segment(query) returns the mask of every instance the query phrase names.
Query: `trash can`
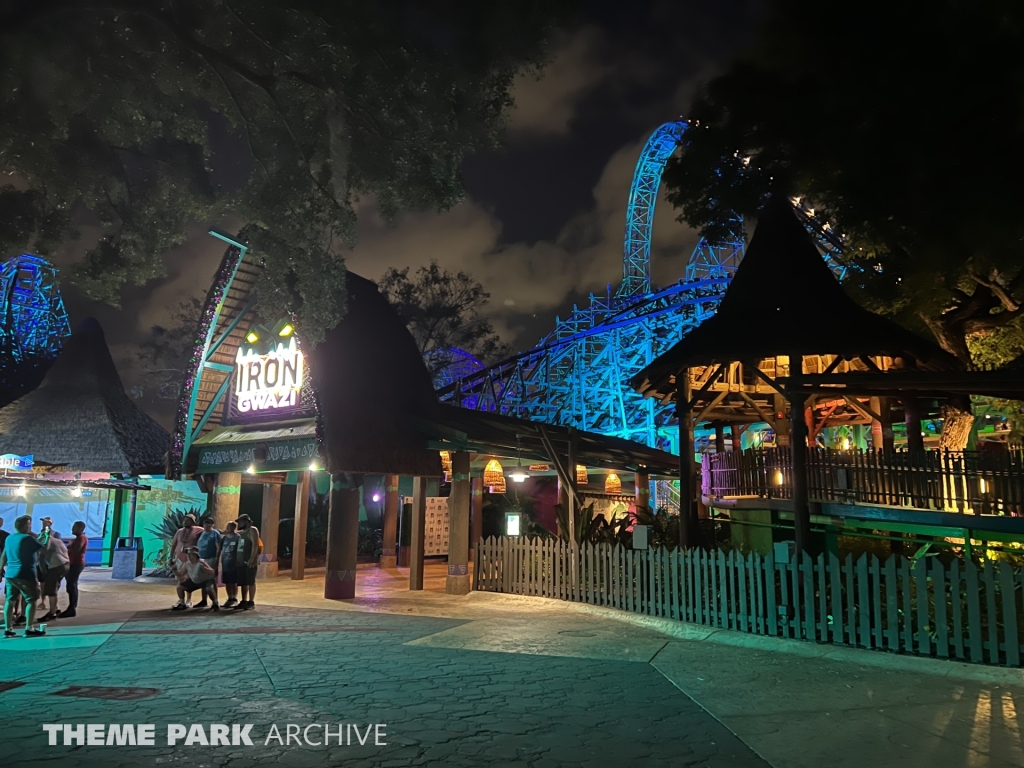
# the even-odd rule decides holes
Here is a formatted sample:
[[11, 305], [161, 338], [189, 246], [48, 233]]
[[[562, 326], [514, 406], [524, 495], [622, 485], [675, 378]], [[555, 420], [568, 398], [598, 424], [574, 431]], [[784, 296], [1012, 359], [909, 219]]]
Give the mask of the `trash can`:
[[124, 537], [116, 540], [113, 556], [113, 564], [112, 579], [118, 579], [131, 580], [141, 575], [143, 564], [143, 547], [141, 537]]

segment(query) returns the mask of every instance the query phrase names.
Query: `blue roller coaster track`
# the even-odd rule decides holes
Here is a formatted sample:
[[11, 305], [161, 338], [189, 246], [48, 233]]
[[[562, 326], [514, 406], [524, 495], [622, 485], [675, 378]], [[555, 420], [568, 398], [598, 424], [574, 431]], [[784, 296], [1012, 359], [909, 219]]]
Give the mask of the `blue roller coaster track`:
[[[702, 239], [691, 254], [684, 277], [675, 284], [659, 289], [651, 288], [650, 253], [654, 212], [663, 169], [688, 128], [684, 121], [663, 124], [650, 136], [639, 157], [630, 191], [626, 219], [622, 283], [614, 293], [590, 297], [589, 307], [575, 307], [568, 319], [556, 319], [556, 327], [533, 348], [490, 367], [471, 370], [467, 366], [434, 379], [440, 399], [468, 408], [490, 411], [617, 436], [678, 453], [678, 432], [672, 406], [641, 397], [628, 385], [631, 378], [714, 312], [744, 254], [744, 240], [712, 243]], [[842, 270], [835, 258], [840, 243], [803, 211], [809, 228], [817, 235], [821, 251], [838, 275]]]
[[0, 265], [0, 367], [0, 402], [6, 402], [30, 390], [38, 384], [49, 363], [59, 355], [64, 340], [70, 335], [70, 327], [57, 279], [57, 269], [45, 259], [27, 254], [12, 258]]

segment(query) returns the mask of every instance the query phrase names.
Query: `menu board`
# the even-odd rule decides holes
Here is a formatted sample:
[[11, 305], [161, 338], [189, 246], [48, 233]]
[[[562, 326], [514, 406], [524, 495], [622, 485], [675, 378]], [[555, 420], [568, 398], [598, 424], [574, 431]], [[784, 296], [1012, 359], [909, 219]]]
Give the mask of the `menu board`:
[[447, 555], [449, 544], [449, 520], [448, 497], [426, 497], [426, 511], [424, 556], [432, 556]]

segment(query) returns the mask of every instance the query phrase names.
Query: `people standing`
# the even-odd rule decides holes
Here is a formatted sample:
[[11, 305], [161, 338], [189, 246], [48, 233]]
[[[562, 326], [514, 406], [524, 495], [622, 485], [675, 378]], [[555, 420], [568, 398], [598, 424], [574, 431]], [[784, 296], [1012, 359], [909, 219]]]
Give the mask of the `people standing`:
[[25, 637], [35, 637], [44, 636], [45, 632], [39, 629], [35, 616], [36, 604], [40, 595], [35, 569], [37, 554], [45, 545], [48, 534], [44, 531], [39, 540], [31, 532], [32, 516], [24, 515], [15, 520], [15, 533], [9, 535], [5, 542], [3, 553], [0, 557], [0, 572], [6, 572], [5, 629], [4, 638], [15, 637], [13, 612], [15, 600], [20, 597], [24, 600], [26, 617]]
[[180, 601], [171, 610], [185, 610], [190, 604], [186, 599], [186, 594], [200, 589], [205, 599], [208, 595], [212, 601], [211, 611], [220, 611], [216, 590], [216, 570], [204, 560], [199, 557], [198, 547], [187, 547], [184, 551], [186, 558], [186, 562], [172, 561], [179, 574], [179, 583], [176, 590]]
[[[203, 531], [198, 537], [196, 546], [199, 553], [199, 557], [208, 563], [213, 568], [216, 576], [219, 566], [222, 537], [220, 532], [214, 528], [214, 519], [206, 516], [203, 520]], [[204, 593], [201, 602], [195, 607], [204, 608], [208, 606], [206, 594]], [[216, 577], [213, 582], [213, 589], [216, 596], [217, 582]]]
[[171, 558], [180, 562], [185, 562], [187, 558], [184, 552], [185, 548], [196, 546], [199, 536], [203, 533], [203, 529], [197, 525], [196, 517], [190, 513], [184, 516], [182, 528], [177, 531], [172, 539], [171, 550]]
[[238, 566], [237, 562], [239, 545], [241, 538], [237, 531], [237, 524], [233, 521], [227, 523], [225, 532], [222, 538], [221, 555], [221, 579], [225, 586], [228, 598], [223, 607], [231, 608], [238, 604], [237, 596], [238, 592], [237, 579]]
[[237, 561], [237, 582], [241, 589], [241, 601], [234, 606], [235, 610], [250, 610], [254, 608], [254, 599], [256, 591], [256, 577], [260, 548], [260, 540], [258, 528], [252, 525], [251, 518], [246, 514], [241, 514], [237, 520], [240, 539]]
[[4, 519], [0, 517], [0, 552], [2, 552], [6, 540], [9, 535], [8, 531], [4, 530], [3, 526], [4, 524]]
[[72, 527], [73, 540], [68, 544], [69, 563], [68, 572], [65, 578], [65, 587], [68, 597], [68, 607], [63, 611], [58, 611], [57, 618], [70, 618], [76, 616], [79, 599], [79, 591], [78, 582], [85, 565], [86, 552], [88, 548], [88, 538], [84, 532], [86, 527], [84, 521], [76, 521]]
[[68, 549], [57, 532], [52, 532], [40, 554], [46, 561], [47, 568], [43, 582], [43, 600], [48, 603], [48, 612], [39, 620], [45, 622], [57, 618], [58, 612], [58, 593], [60, 584], [68, 572], [70, 559]]

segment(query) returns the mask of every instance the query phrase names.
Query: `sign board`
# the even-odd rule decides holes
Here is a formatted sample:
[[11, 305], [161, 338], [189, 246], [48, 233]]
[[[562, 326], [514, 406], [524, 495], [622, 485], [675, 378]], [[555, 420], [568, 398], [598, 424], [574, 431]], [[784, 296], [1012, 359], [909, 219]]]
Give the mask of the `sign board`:
[[256, 464], [255, 453], [257, 447], [266, 448], [266, 457], [257, 464], [259, 471], [277, 471], [304, 470], [314, 463], [322, 465], [319, 444], [314, 436], [302, 439], [282, 440], [257, 443], [211, 444], [199, 446], [197, 473], [213, 473], [231, 471], [246, 471], [251, 465]]
[[244, 350], [240, 347], [236, 356], [235, 368], [234, 401], [238, 414], [270, 412], [280, 409], [293, 409], [302, 405], [301, 392], [304, 380], [304, 360], [294, 335], [273, 345], [265, 354], [259, 354], [251, 347]]
[[21, 456], [13, 454], [4, 454], [0, 456], [0, 469], [5, 470], [23, 471], [32, 469], [34, 465], [34, 455]]

